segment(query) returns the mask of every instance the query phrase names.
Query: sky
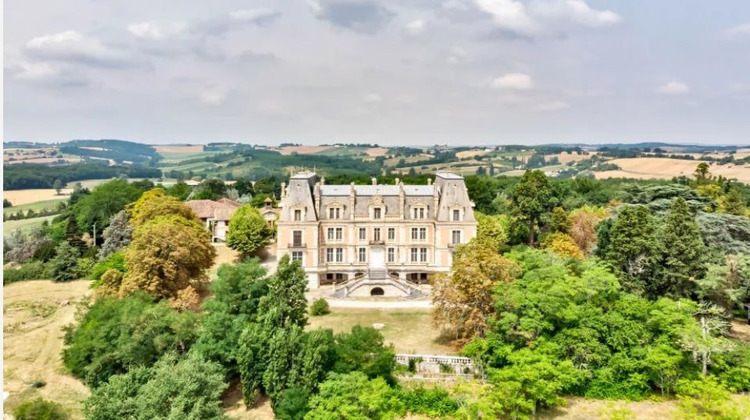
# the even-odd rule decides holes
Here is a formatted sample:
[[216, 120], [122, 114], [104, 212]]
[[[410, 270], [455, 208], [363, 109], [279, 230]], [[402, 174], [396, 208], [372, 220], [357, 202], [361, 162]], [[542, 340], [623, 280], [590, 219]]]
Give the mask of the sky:
[[71, 139], [115, 138], [154, 144], [233, 142], [262, 144], [356, 142], [390, 145], [463, 145], [638, 142], [647, 141], [712, 144], [750, 144], [750, 0], [289, 0], [247, 1], [211, 0], [54, 0], [4, 0], [4, 141], [65, 141]]

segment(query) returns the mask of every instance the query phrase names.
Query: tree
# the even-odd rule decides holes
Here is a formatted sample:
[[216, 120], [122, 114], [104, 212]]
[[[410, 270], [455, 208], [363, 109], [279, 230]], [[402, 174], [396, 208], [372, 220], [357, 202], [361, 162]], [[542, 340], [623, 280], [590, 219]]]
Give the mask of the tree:
[[55, 179], [53, 183], [53, 189], [55, 189], [56, 193], [57, 196], [61, 195], [61, 191], [63, 187], [63, 182], [59, 179]]
[[750, 254], [750, 218], [742, 216], [737, 216], [728, 214], [714, 213], [700, 213], [696, 218], [704, 240], [709, 250], [722, 256], [722, 255], [738, 255], [742, 254], [746, 255]]
[[694, 219], [686, 202], [683, 198], [677, 198], [673, 202], [662, 223], [658, 234], [659, 242], [659, 263], [656, 275], [647, 287], [647, 293], [653, 298], [664, 296], [669, 296], [674, 298], [691, 296], [694, 286], [694, 281], [702, 276], [704, 270], [703, 263], [705, 259], [705, 246], [698, 226]]
[[246, 262], [235, 264], [224, 264], [219, 268], [216, 280], [212, 282], [210, 289], [214, 296], [204, 302], [203, 307], [207, 313], [203, 320], [198, 340], [192, 351], [200, 353], [206, 359], [220, 363], [227, 371], [227, 376], [231, 378], [238, 375], [237, 358], [240, 336], [248, 323], [254, 321], [258, 315], [260, 299], [268, 293], [267, 271], [261, 266], [259, 260], [254, 259]]
[[105, 240], [98, 252], [98, 258], [102, 260], [107, 258], [114, 253], [124, 249], [130, 243], [132, 236], [133, 228], [129, 221], [129, 217], [127, 212], [123, 210], [113, 216], [106, 229], [104, 229], [102, 236]]
[[279, 262], [277, 272], [268, 280], [268, 294], [261, 299], [260, 306], [260, 312], [265, 314], [264, 322], [277, 328], [284, 328], [293, 324], [304, 328], [307, 322], [307, 301], [305, 295], [305, 291], [307, 287], [307, 276], [298, 261], [291, 261], [288, 255], [284, 255]]
[[204, 181], [196, 187], [194, 199], [198, 199], [217, 200], [223, 197], [227, 191], [227, 187], [223, 180], [216, 179], [209, 179]]
[[604, 259], [612, 265], [616, 274], [620, 277], [623, 288], [628, 292], [645, 293], [653, 272], [656, 258], [657, 243], [655, 237], [654, 219], [647, 206], [638, 206], [627, 206], [622, 208], [609, 231], [608, 246]]
[[87, 232], [91, 232], [94, 224], [99, 232], [103, 231], [109, 224], [113, 216], [125, 209], [126, 205], [137, 200], [142, 193], [142, 190], [124, 180], [115, 179], [99, 185], [92, 190], [90, 194], [83, 197], [73, 206], [73, 212], [82, 231]]
[[157, 362], [153, 367], [138, 367], [127, 373], [111, 377], [110, 381], [97, 388], [85, 402], [84, 412], [88, 420], [106, 420], [116, 418], [161, 419], [224, 419], [221, 397], [227, 385], [224, 381], [220, 365], [192, 356], [180, 360], [173, 354], [168, 354]]
[[46, 242], [41, 228], [36, 228], [27, 234], [25, 234], [19, 229], [14, 229], [6, 239], [5, 237], [4, 250], [5, 252], [4, 257], [6, 262], [11, 261], [20, 263], [24, 263], [33, 258], [39, 249], [44, 246]]
[[86, 244], [83, 240], [77, 221], [74, 215], [70, 214], [67, 220], [65, 228], [65, 240], [73, 247], [81, 251], [85, 250]]
[[700, 162], [697, 166], [694, 172], [694, 175], [698, 184], [704, 184], [711, 180], [710, 168], [708, 163], [704, 162]]
[[390, 382], [394, 381], [391, 373], [395, 365], [395, 353], [393, 345], [385, 346], [385, 340], [382, 334], [372, 327], [364, 327], [356, 324], [348, 333], [340, 333], [335, 336], [335, 343], [336, 359], [332, 370], [338, 373], [347, 373], [355, 371], [362, 372], [370, 378], [381, 377]]
[[697, 296], [703, 301], [711, 302], [729, 312], [746, 302], [750, 302], [750, 256], [744, 255], [731, 255], [726, 257], [724, 264], [711, 264], [707, 266], [706, 275], [696, 281], [697, 291]]
[[606, 209], [585, 206], [575, 210], [570, 213], [570, 219], [571, 223], [570, 230], [570, 234], [573, 239], [581, 250], [585, 253], [589, 253], [593, 249], [597, 242], [597, 225], [606, 217], [607, 213]]
[[566, 211], [561, 207], [555, 207], [552, 212], [550, 220], [550, 232], [555, 233], [562, 233], [566, 234], [569, 233], [572, 226], [572, 224]]
[[729, 189], [728, 193], [719, 199], [719, 212], [740, 216], [745, 216], [747, 211], [747, 205], [744, 197], [741, 191], [738, 188], [734, 187]]
[[12, 207], [12, 203], [7, 199], [4, 198], [3, 201], [3, 208]]
[[229, 247], [238, 251], [245, 257], [252, 256], [262, 249], [271, 242], [273, 232], [264, 219], [257, 208], [247, 205], [243, 205], [236, 210], [232, 216], [229, 223], [229, 230], [227, 234], [226, 241]]
[[370, 379], [360, 371], [346, 374], [331, 373], [326, 381], [321, 384], [319, 393], [311, 398], [309, 402], [310, 410], [305, 418], [311, 420], [319, 420], [335, 418], [354, 420], [375, 420], [400, 418], [405, 413], [405, 408], [396, 391], [388, 386], [386, 382], [381, 378]]
[[50, 266], [53, 274], [52, 274], [54, 281], [63, 282], [73, 280], [77, 277], [77, 266], [80, 253], [77, 248], [73, 247], [68, 242], [62, 241], [56, 249], [55, 256], [50, 262]]
[[210, 233], [201, 227], [197, 222], [174, 215], [158, 217], [140, 226], [134, 231], [132, 241], [125, 252], [125, 263], [127, 271], [124, 277], [120, 293], [121, 297], [141, 289], [158, 299], [177, 297], [179, 291], [189, 286], [202, 291], [208, 280], [207, 270], [212, 266], [216, 256], [216, 249], [211, 245]]
[[565, 233], [557, 232], [558, 233], [553, 233], [547, 236], [542, 243], [543, 248], [551, 250], [559, 255], [572, 258], [578, 260], [584, 260], [584, 254], [570, 235]]
[[181, 201], [185, 201], [192, 191], [192, 187], [191, 187], [181, 180], [170, 187], [166, 189], [166, 194], [176, 198]]
[[65, 336], [66, 347], [63, 352], [63, 363], [73, 374], [91, 387], [96, 388], [107, 382], [112, 375], [125, 373], [137, 367], [151, 367], [163, 354], [171, 351], [182, 354], [186, 353], [197, 338], [198, 315], [191, 312], [178, 312], [168, 306], [166, 302], [154, 303], [151, 297], [143, 293], [138, 293], [130, 297], [119, 299], [105, 297], [96, 300], [82, 317], [77, 325], [68, 327]]
[[494, 310], [493, 290], [499, 283], [511, 281], [519, 272], [519, 267], [493, 250], [488, 248], [472, 240], [456, 252], [453, 263], [451, 275], [439, 274], [433, 279], [433, 319], [436, 325], [447, 326], [454, 331], [456, 340], [465, 340], [477, 335], [482, 336], [487, 325], [487, 320]]
[[542, 215], [548, 212], [554, 205], [552, 199], [552, 189], [546, 176], [541, 170], [527, 170], [521, 178], [520, 182], [514, 186], [511, 195], [513, 205], [520, 214], [528, 223], [530, 233], [529, 240], [529, 245], [533, 247], [535, 242], [534, 240], [535, 236], [534, 231], [536, 226]]
[[645, 364], [649, 369], [651, 378], [657, 385], [661, 391], [662, 396], [669, 392], [674, 386], [680, 375], [680, 365], [683, 361], [683, 353], [669, 345], [662, 343], [648, 348], [646, 352]]
[[711, 305], [702, 305], [695, 314], [699, 322], [685, 329], [682, 334], [681, 341], [682, 347], [686, 350], [692, 352], [695, 360], [700, 362], [702, 367], [701, 371], [703, 376], [707, 375], [712, 355], [730, 351], [735, 347], [733, 342], [721, 336], [729, 330], [730, 324], [724, 317], [723, 311], [716, 307]]
[[174, 197], [166, 195], [163, 189], [156, 188], [142, 194], [140, 198], [133, 205], [130, 216], [131, 223], [136, 228], [160, 216], [173, 215], [179, 216], [189, 221], [193, 221], [198, 222], [197, 216], [192, 209]]
[[475, 211], [475, 217], [478, 223], [476, 241], [485, 245], [495, 252], [500, 253], [506, 245], [508, 238], [508, 233], [509, 221], [506, 216], [499, 215], [489, 216]]

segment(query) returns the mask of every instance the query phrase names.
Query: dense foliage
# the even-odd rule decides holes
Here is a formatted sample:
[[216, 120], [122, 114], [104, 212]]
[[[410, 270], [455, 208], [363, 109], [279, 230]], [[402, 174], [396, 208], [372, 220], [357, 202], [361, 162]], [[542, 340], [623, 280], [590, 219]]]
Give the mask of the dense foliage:
[[234, 212], [229, 223], [229, 230], [226, 237], [227, 246], [238, 251], [245, 257], [253, 256], [270, 243], [273, 235], [273, 230], [268, 225], [260, 213], [258, 209], [249, 205], [243, 205]]
[[106, 179], [122, 175], [132, 178], [157, 178], [162, 176], [159, 169], [144, 167], [139, 165], [117, 166], [107, 166], [106, 161], [100, 163], [80, 163], [56, 166], [29, 163], [9, 165], [4, 165], [3, 188], [7, 190], [53, 188], [54, 182], [58, 179], [66, 183], [74, 181], [93, 179]]

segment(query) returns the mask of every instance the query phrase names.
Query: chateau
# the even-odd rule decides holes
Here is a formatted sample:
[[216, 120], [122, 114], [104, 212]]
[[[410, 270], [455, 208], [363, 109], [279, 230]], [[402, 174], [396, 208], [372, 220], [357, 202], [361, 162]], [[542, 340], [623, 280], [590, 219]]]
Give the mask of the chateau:
[[277, 242], [279, 258], [288, 254], [294, 260], [300, 261], [307, 274], [310, 290], [325, 285], [334, 285], [335, 294], [342, 296], [366, 296], [375, 295], [417, 297], [421, 292], [416, 285], [427, 283], [428, 275], [450, 271], [454, 249], [475, 237], [477, 224], [463, 178], [451, 173], [438, 173], [434, 182], [427, 185], [405, 185], [396, 178], [396, 185], [378, 185], [374, 178], [371, 185], [328, 185], [314, 173], [304, 172], [292, 176], [288, 185], [282, 185], [281, 212], [278, 222]]

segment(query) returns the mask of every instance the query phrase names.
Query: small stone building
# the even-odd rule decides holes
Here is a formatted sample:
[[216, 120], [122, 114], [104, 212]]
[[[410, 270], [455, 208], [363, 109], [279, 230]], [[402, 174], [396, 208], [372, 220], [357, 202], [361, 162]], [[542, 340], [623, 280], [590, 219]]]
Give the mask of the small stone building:
[[225, 198], [216, 201], [210, 200], [195, 200], [187, 201], [186, 204], [193, 210], [204, 225], [212, 234], [212, 242], [225, 242], [230, 220], [236, 210], [241, 204]]

